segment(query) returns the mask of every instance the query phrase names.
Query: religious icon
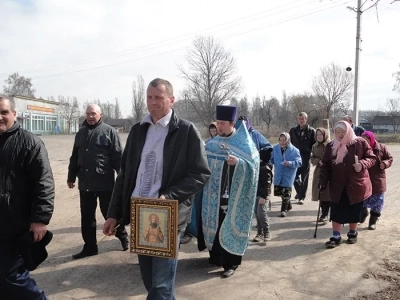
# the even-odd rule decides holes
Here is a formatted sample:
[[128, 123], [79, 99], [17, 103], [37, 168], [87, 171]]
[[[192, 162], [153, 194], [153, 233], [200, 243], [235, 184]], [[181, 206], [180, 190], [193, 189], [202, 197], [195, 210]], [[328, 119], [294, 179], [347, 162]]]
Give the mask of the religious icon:
[[177, 258], [178, 246], [177, 242], [178, 234], [177, 222], [178, 222], [178, 200], [161, 199], [139, 198], [132, 197], [131, 202], [131, 251], [138, 254], [170, 258]]
[[145, 231], [143, 235], [144, 236], [144, 240], [150, 243], [163, 243], [164, 241], [164, 236], [160, 226], [160, 222], [159, 217], [156, 213], [152, 213], [149, 217], [149, 225], [147, 229]]

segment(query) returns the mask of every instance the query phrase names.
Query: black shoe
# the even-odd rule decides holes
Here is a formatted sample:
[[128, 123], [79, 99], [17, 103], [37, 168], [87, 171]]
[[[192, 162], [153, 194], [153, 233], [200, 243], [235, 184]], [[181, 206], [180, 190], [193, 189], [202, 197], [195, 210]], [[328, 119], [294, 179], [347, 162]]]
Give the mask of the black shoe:
[[98, 254], [98, 251], [97, 250], [95, 251], [82, 250], [82, 251], [76, 254], [72, 255], [72, 258], [75, 259], [79, 259], [84, 258], [89, 256], [93, 256]]
[[348, 232], [347, 237], [348, 235], [347, 244], [354, 244], [358, 241], [357, 240], [358, 233], [357, 232], [354, 234], [349, 233]]
[[320, 218], [319, 216], [318, 222], [322, 222], [323, 223], [327, 222], [327, 215], [323, 214], [321, 214]]
[[296, 194], [294, 198], [294, 199], [298, 200], [299, 198], [298, 194]]
[[127, 237], [120, 239], [120, 240], [123, 251], [127, 251], [129, 248], [129, 241], [128, 237]]
[[329, 241], [325, 243], [325, 246], [330, 249], [333, 248], [334, 248], [340, 245], [341, 243], [341, 237], [335, 238], [337, 237], [331, 237]]

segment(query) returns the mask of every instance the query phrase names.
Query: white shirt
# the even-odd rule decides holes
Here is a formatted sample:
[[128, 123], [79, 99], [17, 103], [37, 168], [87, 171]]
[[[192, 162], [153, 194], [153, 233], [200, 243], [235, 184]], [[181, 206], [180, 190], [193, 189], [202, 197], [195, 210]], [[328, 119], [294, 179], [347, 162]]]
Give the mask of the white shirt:
[[150, 125], [147, 132], [146, 139], [141, 155], [141, 160], [137, 175], [135, 188], [132, 194], [134, 197], [157, 198], [159, 197], [159, 190], [161, 185], [163, 170], [163, 151], [165, 139], [168, 133], [170, 120], [172, 115], [172, 109], [168, 114], [156, 122], [156, 124], [153, 123], [150, 114], [145, 117], [140, 124], [149, 123]]

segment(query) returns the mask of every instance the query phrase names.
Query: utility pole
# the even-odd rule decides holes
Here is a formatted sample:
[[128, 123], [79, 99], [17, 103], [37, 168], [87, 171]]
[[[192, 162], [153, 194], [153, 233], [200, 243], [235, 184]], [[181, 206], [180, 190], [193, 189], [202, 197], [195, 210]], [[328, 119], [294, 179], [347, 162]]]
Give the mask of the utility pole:
[[358, 118], [359, 112], [358, 114], [359, 107], [358, 109], [359, 91], [359, 78], [360, 56], [360, 50], [361, 52], [360, 45], [362, 40], [361, 39], [361, 19], [362, 15], [361, 6], [361, 0], [358, 0], [357, 9], [356, 11], [357, 15], [357, 20], [356, 41], [356, 45], [355, 66], [355, 72], [354, 93], [353, 114], [353, 123], [357, 125], [358, 125]]

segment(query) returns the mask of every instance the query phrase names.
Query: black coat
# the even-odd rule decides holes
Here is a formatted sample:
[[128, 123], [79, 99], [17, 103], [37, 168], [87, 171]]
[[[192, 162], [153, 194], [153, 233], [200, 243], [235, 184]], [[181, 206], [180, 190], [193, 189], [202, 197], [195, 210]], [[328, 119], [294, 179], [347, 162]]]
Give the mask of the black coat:
[[115, 177], [114, 171], [118, 172], [120, 168], [120, 162], [122, 154], [122, 150], [119, 136], [114, 128], [100, 121], [95, 126], [89, 126], [85, 121], [82, 127], [76, 135], [72, 153], [70, 160], [68, 176], [68, 182], [75, 182], [77, 176], [79, 180], [78, 185], [79, 190], [92, 192], [101, 191], [112, 191], [114, 185]]
[[[179, 229], [184, 228], [190, 216], [193, 197], [204, 185], [210, 177], [210, 172], [204, 148], [203, 142], [197, 129], [191, 122], [178, 118], [173, 111], [169, 125], [168, 133], [165, 140], [163, 152], [163, 170], [161, 186], [159, 191], [159, 195], [163, 195], [168, 199], [174, 199], [179, 201], [179, 216], [178, 225]], [[129, 134], [125, 148], [122, 156], [121, 169], [117, 177], [115, 186], [109, 208], [107, 217], [115, 218], [120, 221], [125, 225], [130, 224], [130, 202], [131, 196], [136, 184], [136, 178], [147, 133], [150, 124], [146, 123], [137, 123], [132, 128]]]
[[42, 140], [30, 132], [23, 129], [17, 124], [16, 124], [6, 132], [0, 135], [0, 242], [6, 242], [15, 241], [26, 232], [29, 231], [31, 223], [39, 223], [48, 224], [52, 216], [54, 204], [54, 181], [48, 155]]
[[315, 137], [316, 133], [315, 129], [307, 124], [305, 128], [301, 129], [299, 125], [295, 126], [296, 127], [291, 128], [289, 133], [290, 135], [291, 143], [299, 150], [302, 157], [304, 156], [308, 156], [308, 158], [311, 154], [312, 147], [316, 142]]

